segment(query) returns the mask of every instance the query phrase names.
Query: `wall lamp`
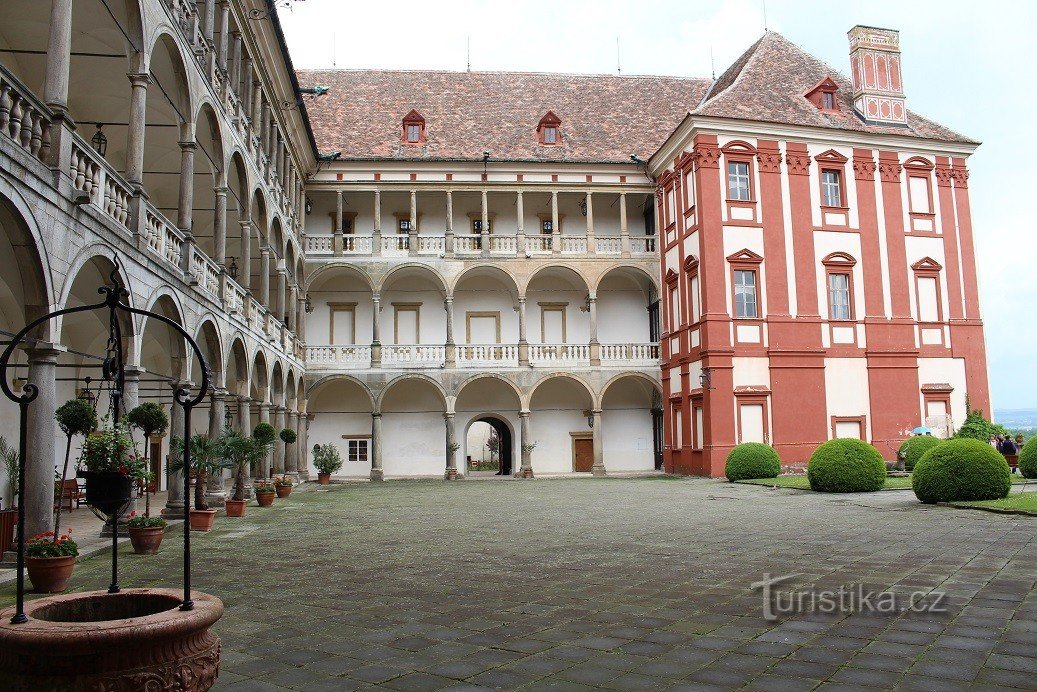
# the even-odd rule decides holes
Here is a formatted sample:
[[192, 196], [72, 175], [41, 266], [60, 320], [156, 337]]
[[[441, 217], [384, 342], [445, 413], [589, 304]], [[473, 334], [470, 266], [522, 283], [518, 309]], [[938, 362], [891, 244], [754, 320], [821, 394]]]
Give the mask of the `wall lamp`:
[[699, 376], [699, 380], [701, 387], [707, 390], [711, 390], [712, 386], [711, 382], [712, 368], [706, 367], [702, 369], [702, 370]]
[[256, 20], [261, 20], [269, 18], [273, 14], [277, 8], [291, 9], [293, 2], [301, 2], [305, 0], [267, 0], [266, 5], [266, 9], [251, 9], [248, 14], [251, 19]]

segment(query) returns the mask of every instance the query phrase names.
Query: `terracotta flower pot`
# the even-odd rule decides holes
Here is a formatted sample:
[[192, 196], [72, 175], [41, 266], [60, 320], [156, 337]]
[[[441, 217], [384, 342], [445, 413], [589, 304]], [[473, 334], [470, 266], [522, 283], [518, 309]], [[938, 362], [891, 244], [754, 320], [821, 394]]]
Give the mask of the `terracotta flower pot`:
[[331, 473], [318, 473], [317, 476], [319, 484], [323, 485], [327, 485], [330, 483]]
[[279, 485], [275, 486], [277, 498], [286, 498], [291, 494], [292, 490], [292, 485]]
[[76, 559], [76, 556], [62, 556], [58, 557], [26, 557], [28, 575], [36, 593], [59, 593], [67, 589], [67, 583], [72, 574]]
[[225, 501], [226, 515], [229, 517], [243, 517], [245, 514], [246, 500], [237, 500], [229, 499]]
[[272, 506], [275, 497], [275, 493], [269, 492], [265, 493], [257, 493], [256, 495], [257, 501], [259, 506], [263, 507], [267, 507]]
[[212, 509], [206, 510], [200, 510], [192, 509], [190, 512], [190, 518], [191, 530], [207, 532], [211, 530], [217, 511]]
[[191, 611], [180, 611], [182, 592], [172, 589], [126, 589], [114, 595], [99, 591], [44, 597], [24, 604], [28, 622], [11, 624], [14, 606], [0, 613], [0, 678], [3, 689], [20, 692], [39, 690], [176, 690], [184, 692], [202, 692], [214, 686], [220, 665], [220, 640], [209, 628], [223, 615], [223, 603], [216, 597], [193, 590]]
[[130, 526], [128, 530], [133, 548], [135, 554], [156, 554], [158, 551], [164, 536], [165, 531], [165, 527], [141, 527], [139, 528]]

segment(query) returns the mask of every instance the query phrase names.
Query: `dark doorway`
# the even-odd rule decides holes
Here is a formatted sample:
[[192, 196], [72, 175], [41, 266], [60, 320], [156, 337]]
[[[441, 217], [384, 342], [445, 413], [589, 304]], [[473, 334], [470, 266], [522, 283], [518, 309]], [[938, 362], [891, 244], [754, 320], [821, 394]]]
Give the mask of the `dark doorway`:
[[[509, 476], [513, 474], [513, 442], [511, 430], [504, 421], [495, 417], [486, 416], [478, 419], [472, 423], [484, 423], [492, 428], [491, 439], [495, 440], [491, 444], [492, 457], [497, 460], [497, 468], [494, 475]], [[469, 449], [468, 453], [470, 458], [474, 450]]]

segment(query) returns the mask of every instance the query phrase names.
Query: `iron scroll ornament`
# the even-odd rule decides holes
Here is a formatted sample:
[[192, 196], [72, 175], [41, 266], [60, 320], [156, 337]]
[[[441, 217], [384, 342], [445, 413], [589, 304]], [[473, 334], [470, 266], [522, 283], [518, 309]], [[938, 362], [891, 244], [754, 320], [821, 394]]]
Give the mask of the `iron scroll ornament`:
[[[122, 346], [122, 328], [116, 313], [134, 314], [156, 319], [170, 327], [187, 341], [201, 366], [201, 381], [197, 395], [192, 397], [188, 387], [178, 383], [173, 393], [174, 401], [184, 408], [184, 500], [185, 504], [183, 566], [184, 595], [180, 610], [187, 611], [192, 609], [190, 569], [190, 529], [189, 512], [190, 486], [190, 444], [185, 443], [190, 439], [192, 409], [204, 400], [210, 389], [210, 376], [209, 365], [195, 340], [179, 323], [159, 313], [132, 307], [123, 300], [130, 294], [121, 286], [117, 276], [121, 266], [117, 255], [114, 259], [115, 267], [109, 277], [113, 285], [99, 287], [97, 292], [106, 298], [100, 303], [63, 309], [51, 312], [32, 321], [13, 337], [0, 357], [0, 389], [7, 398], [19, 406], [18, 482], [23, 494], [18, 509], [17, 576], [17, 609], [10, 622], [17, 624], [29, 621], [24, 612], [25, 536], [25, 478], [28, 406], [39, 396], [39, 388], [30, 381], [23, 385], [21, 394], [16, 394], [8, 384], [10, 360], [16, 349], [23, 344], [28, 344], [27, 335], [39, 326], [53, 319], [67, 315], [104, 309], [108, 310], [110, 335], [109, 344], [113, 353], [104, 360], [102, 371], [104, 379], [114, 384], [111, 393], [113, 409], [117, 412], [122, 402], [125, 379], [125, 358]], [[113, 577], [109, 592], [117, 592], [119, 588], [117, 580], [117, 530], [113, 522]]]

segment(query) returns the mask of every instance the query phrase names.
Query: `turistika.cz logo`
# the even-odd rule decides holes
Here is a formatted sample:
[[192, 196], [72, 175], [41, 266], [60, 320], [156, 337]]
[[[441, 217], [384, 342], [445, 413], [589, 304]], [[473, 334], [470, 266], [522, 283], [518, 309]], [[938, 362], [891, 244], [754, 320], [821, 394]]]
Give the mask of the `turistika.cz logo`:
[[920, 613], [937, 613], [945, 611], [946, 593], [937, 591], [891, 592], [871, 589], [862, 584], [841, 585], [836, 589], [823, 590], [814, 588], [781, 589], [777, 586], [801, 575], [797, 574], [774, 576], [765, 572], [762, 581], [751, 584], [751, 589], [761, 591], [765, 620], [776, 620], [784, 616], [814, 613], [874, 613], [892, 615], [911, 612]]

